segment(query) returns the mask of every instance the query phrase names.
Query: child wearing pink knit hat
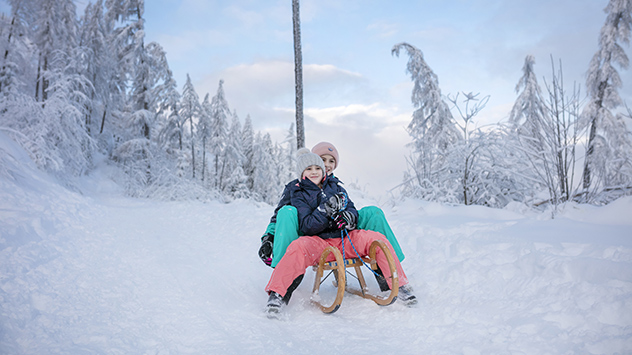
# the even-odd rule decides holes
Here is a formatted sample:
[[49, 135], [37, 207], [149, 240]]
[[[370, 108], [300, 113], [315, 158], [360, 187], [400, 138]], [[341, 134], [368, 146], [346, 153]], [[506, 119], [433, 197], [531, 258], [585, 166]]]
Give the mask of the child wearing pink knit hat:
[[338, 164], [339, 160], [339, 155], [337, 150], [333, 144], [326, 142], [320, 142], [313, 147], [311, 151], [321, 157], [327, 165], [329, 159], [329, 163], [334, 165], [328, 167], [326, 166], [327, 170], [327, 174], [331, 174]]

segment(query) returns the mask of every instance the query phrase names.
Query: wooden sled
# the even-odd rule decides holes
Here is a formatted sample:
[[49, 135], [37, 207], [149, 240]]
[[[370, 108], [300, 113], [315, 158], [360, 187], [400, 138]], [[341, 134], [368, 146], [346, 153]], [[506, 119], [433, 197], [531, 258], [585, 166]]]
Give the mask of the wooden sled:
[[[378, 304], [384, 306], [392, 304], [396, 299], [398, 292], [399, 285], [398, 276], [393, 257], [388, 248], [386, 243], [380, 240], [374, 240], [370, 247], [369, 255], [359, 258], [343, 259], [341, 252], [336, 248], [332, 246], [328, 246], [321, 255], [318, 265], [314, 265], [314, 269], [316, 273], [313, 291], [312, 301], [318, 305], [324, 313], [334, 313], [339, 309], [346, 289], [346, 268], [352, 267], [355, 269], [356, 277], [360, 285], [360, 290], [350, 288], [346, 290], [353, 294], [372, 300]], [[370, 294], [361, 270], [363, 262], [369, 265], [374, 270], [378, 270], [377, 262], [375, 257], [377, 248], [381, 249], [386, 257], [390, 271], [392, 283], [390, 294], [386, 297], [382, 297]], [[320, 299], [320, 286], [331, 273], [336, 277], [335, 284], [337, 288], [336, 297], [331, 305], [324, 304]], [[336, 261], [325, 262], [332, 252], [335, 257]], [[324, 271], [332, 271], [323, 278]]]

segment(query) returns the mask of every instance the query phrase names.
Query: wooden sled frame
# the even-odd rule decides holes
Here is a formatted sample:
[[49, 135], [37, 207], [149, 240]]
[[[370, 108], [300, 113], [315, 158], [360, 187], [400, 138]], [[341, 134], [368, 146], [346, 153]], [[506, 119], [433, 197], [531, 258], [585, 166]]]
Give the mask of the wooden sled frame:
[[[319, 260], [318, 265], [313, 265], [316, 272], [313, 293], [312, 302], [316, 303], [324, 313], [334, 313], [339, 309], [346, 289], [346, 268], [353, 267], [356, 273], [356, 277], [360, 285], [360, 290], [352, 289], [347, 289], [351, 293], [372, 300], [378, 304], [384, 306], [392, 304], [396, 299], [398, 293], [399, 283], [398, 276], [393, 257], [386, 243], [381, 240], [376, 240], [372, 242], [369, 251], [369, 255], [361, 258], [343, 259], [341, 252], [336, 248], [332, 246], [328, 246], [323, 252]], [[377, 270], [376, 252], [379, 247], [386, 257], [390, 271], [392, 283], [390, 294], [386, 297], [376, 296], [368, 293], [368, 289], [364, 278], [361, 269], [363, 262], [371, 266], [372, 270]], [[325, 278], [333, 273], [336, 279], [337, 289], [337, 294], [335, 299], [332, 304], [328, 306], [321, 303], [319, 295], [320, 286], [324, 280], [323, 277], [324, 271], [332, 271]], [[335, 257], [336, 261], [325, 262], [332, 252]]]

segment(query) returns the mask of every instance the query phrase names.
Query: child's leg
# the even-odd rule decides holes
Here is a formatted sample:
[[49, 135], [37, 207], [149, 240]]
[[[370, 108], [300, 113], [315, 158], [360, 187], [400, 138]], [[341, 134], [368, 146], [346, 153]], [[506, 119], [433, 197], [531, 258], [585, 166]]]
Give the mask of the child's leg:
[[367, 206], [358, 211], [359, 215], [357, 229], [375, 231], [385, 236], [392, 246], [399, 261], [403, 261], [405, 257], [397, 240], [381, 209], [375, 206]]
[[315, 264], [319, 259], [323, 251], [329, 244], [322, 239], [316, 236], [303, 236], [292, 242], [288, 247], [283, 258], [278, 263], [272, 274], [268, 284], [265, 289], [268, 292], [273, 291], [284, 297], [288, 289], [297, 277], [304, 274], [306, 268]]
[[275, 268], [283, 257], [290, 243], [299, 238], [298, 229], [298, 220], [296, 208], [288, 205], [283, 207], [277, 212], [276, 227], [273, 246], [273, 251], [271, 267]]
[[[361, 256], [369, 255], [370, 246], [373, 241], [378, 239], [386, 242], [388, 248], [392, 255], [395, 255], [393, 248], [384, 235], [373, 231], [356, 229], [348, 233], [353, 244], [354, 250], [349, 242], [349, 238], [345, 237], [345, 258], [357, 257], [355, 251]], [[383, 274], [390, 288], [392, 286], [390, 269], [386, 257], [380, 248], [376, 248], [376, 261]], [[408, 279], [398, 259], [397, 258], [393, 258], [398, 276], [400, 286], [408, 284]]]

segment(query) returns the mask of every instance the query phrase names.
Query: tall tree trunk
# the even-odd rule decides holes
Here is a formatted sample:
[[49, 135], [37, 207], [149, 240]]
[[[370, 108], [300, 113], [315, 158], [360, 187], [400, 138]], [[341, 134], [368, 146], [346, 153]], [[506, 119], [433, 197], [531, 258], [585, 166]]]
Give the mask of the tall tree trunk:
[[190, 118], [190, 122], [191, 146], [192, 166], [192, 178], [195, 179], [195, 147], [194, 149], [195, 143], [194, 139], [193, 124], [192, 117]]
[[41, 71], [41, 52], [38, 59], [37, 73], [36, 80], [35, 95], [35, 99], [36, 101], [40, 101], [40, 91]]
[[595, 111], [594, 115], [591, 119], [590, 128], [589, 139], [587, 145], [587, 150], [584, 164], [583, 177], [583, 187], [584, 193], [587, 193], [590, 187], [591, 183], [591, 165], [594, 152], [594, 140], [596, 136], [597, 125], [598, 117], [603, 106], [603, 98], [605, 94], [605, 90], [607, 85], [607, 81], [605, 81], [600, 83], [596, 105], [597, 107]]
[[203, 181], [205, 180], [206, 170], [206, 136], [204, 136], [202, 140], [202, 176], [201, 180]]
[[[7, 45], [4, 55], [3, 61], [2, 72], [4, 72], [6, 68], [6, 62], [8, 57], [10, 44], [11, 42], [14, 27], [15, 23], [15, 16], [13, 16], [12, 19], [8, 36]], [[1, 84], [2, 84], [0, 81], [0, 92], [2, 92], [2, 88]]]
[[108, 105], [104, 106], [104, 110], [103, 113], [102, 120], [100, 128], [100, 132], [98, 133], [102, 134], [103, 133], [104, 125], [106, 117], [107, 110], [107, 106]]
[[302, 67], [302, 56], [300, 32], [299, 0], [292, 0], [293, 16], [294, 51], [295, 63], [295, 98], [296, 118], [297, 140], [297, 150], [305, 146], [305, 138], [303, 120], [303, 90]]
[[43, 63], [42, 84], [42, 102], [48, 101], [47, 100], [47, 91], [49, 84], [49, 82], [46, 78], [46, 73], [48, 69], [48, 65], [47, 56], [44, 56]]

